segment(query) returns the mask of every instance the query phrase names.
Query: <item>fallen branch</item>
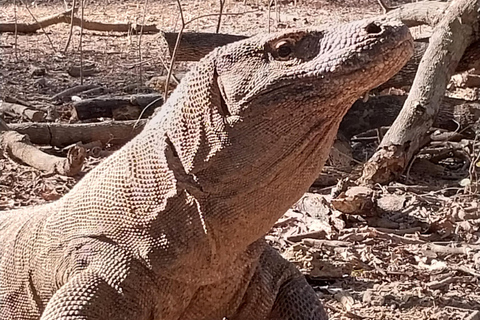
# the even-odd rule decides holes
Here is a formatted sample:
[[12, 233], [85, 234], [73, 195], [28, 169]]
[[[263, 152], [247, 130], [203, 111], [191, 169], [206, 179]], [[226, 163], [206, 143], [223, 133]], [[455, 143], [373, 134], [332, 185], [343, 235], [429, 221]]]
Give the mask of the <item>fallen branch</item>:
[[127, 120], [140, 118], [139, 117], [142, 110], [148, 107], [142, 116], [150, 116], [156, 108], [163, 104], [163, 99], [161, 95], [157, 94], [137, 94], [139, 95], [123, 96], [104, 96], [88, 99], [86, 99], [73, 103], [78, 119], [82, 120], [103, 117], [113, 118], [117, 120]]
[[28, 123], [10, 124], [9, 127], [13, 130], [29, 136], [32, 143], [52, 146], [63, 147], [74, 144], [78, 142], [87, 143], [98, 140], [104, 144], [119, 145], [123, 144], [129, 141], [139, 133], [140, 133], [146, 123], [146, 120], [140, 120], [138, 121], [107, 121], [96, 123], [67, 124], [61, 123]]
[[35, 110], [25, 106], [19, 104], [11, 103], [0, 101], [0, 113], [5, 113], [9, 114], [13, 116], [19, 116], [24, 117], [34, 122], [39, 122], [44, 120], [45, 114], [43, 111]]
[[34, 33], [39, 30], [48, 26], [64, 22], [67, 20], [72, 13], [71, 9], [64, 12], [50, 16], [46, 18], [38, 20], [37, 22], [29, 23], [0, 23], [0, 33], [6, 32], [29, 33]]
[[[0, 33], [5, 32], [15, 32], [28, 34], [29, 33], [34, 33], [43, 28], [60, 23], [68, 23], [78, 27], [82, 26], [82, 21], [79, 17], [72, 16], [72, 10], [67, 10], [67, 11], [39, 20], [38, 23], [0, 23]], [[83, 29], [107, 32], [120, 32], [127, 33], [129, 32], [138, 33], [141, 29], [143, 33], [157, 33], [161, 31], [154, 25], [140, 25], [133, 23], [106, 23], [83, 20]]]
[[65, 101], [72, 97], [72, 96], [91, 89], [99, 88], [99, 86], [92, 84], [87, 84], [83, 85], [79, 85], [66, 89], [55, 95], [50, 99], [55, 100], [60, 100]]
[[409, 27], [419, 26], [425, 24], [429, 25], [433, 27], [441, 20], [445, 13], [448, 7], [448, 3], [437, 1], [422, 1], [420, 2], [408, 3], [389, 11], [386, 16], [400, 20]]
[[444, 95], [447, 84], [466, 48], [477, 39], [478, 35], [474, 33], [478, 26], [478, 12], [479, 2], [472, 0], [458, 0], [452, 2], [443, 19], [436, 27], [431, 37], [429, 46], [421, 62], [411, 90], [402, 110], [383, 140], [374, 156], [365, 164], [360, 183], [386, 183], [396, 179], [404, 170], [413, 156], [420, 148], [425, 136], [432, 125], [439, 111], [440, 102]]
[[67, 154], [66, 158], [58, 157], [44, 153], [31, 144], [27, 135], [24, 135], [14, 131], [7, 131], [2, 134], [1, 141], [2, 146], [10, 155], [28, 165], [40, 170], [50, 173], [56, 173], [67, 176], [75, 176], [81, 169], [86, 156], [85, 149], [77, 146], [70, 149]]

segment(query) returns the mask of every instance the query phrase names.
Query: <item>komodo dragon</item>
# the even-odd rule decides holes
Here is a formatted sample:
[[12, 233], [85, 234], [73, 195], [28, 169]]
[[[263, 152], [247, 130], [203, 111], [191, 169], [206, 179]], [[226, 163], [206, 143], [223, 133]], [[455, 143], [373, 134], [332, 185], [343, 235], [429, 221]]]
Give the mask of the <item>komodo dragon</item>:
[[404, 65], [412, 53], [413, 43], [407, 27], [398, 22], [370, 19], [331, 27], [325, 30], [297, 30], [257, 36], [215, 49], [196, 65], [139, 135], [89, 173], [62, 199], [49, 204], [0, 213], [0, 319], [141, 320], [198, 320], [323, 319], [328, 318], [313, 290], [296, 268], [265, 243], [263, 236], [275, 222], [307, 189], [321, 171], [341, 119], [356, 98], [363, 93], [387, 80]]

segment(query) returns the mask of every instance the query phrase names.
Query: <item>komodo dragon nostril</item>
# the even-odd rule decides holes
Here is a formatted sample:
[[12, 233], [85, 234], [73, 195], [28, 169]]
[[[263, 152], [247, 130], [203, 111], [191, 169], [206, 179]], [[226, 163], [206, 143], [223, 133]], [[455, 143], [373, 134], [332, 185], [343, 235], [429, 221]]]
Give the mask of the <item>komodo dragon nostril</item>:
[[382, 30], [382, 29], [379, 25], [374, 22], [373, 22], [369, 24], [365, 27], [366, 32], [372, 34], [377, 34], [381, 32]]

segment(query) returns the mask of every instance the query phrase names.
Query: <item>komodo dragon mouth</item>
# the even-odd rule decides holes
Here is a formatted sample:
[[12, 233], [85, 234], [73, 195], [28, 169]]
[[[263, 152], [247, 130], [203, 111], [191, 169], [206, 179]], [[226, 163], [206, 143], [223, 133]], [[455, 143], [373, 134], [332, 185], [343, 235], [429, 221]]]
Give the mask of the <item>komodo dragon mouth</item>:
[[[274, 34], [265, 40], [266, 44], [263, 48], [259, 48], [257, 54], [263, 58], [255, 67], [255, 75], [252, 74], [249, 80], [243, 79], [241, 92], [231, 92], [228, 88], [222, 93], [228, 105], [235, 105], [240, 109], [246, 109], [257, 100], [263, 100], [266, 95], [270, 101], [277, 91], [282, 96], [288, 95], [293, 100], [297, 96], [304, 100], [308, 97], [318, 96], [324, 99], [328, 92], [353, 91], [358, 91], [362, 93], [386, 81], [399, 70], [394, 66], [400, 64], [411, 56], [413, 48], [413, 43], [409, 30], [399, 23], [382, 19], [371, 21], [367, 23], [363, 20], [326, 30], [312, 30], [303, 32]], [[235, 84], [235, 76], [241, 76], [240, 70], [236, 70], [238, 75], [230, 75]], [[347, 27], [354, 36], [350, 37], [345, 36]], [[221, 79], [223, 62], [220, 62], [220, 68], [219, 73]], [[217, 58], [220, 61], [224, 58], [221, 51]], [[288, 90], [289, 86], [305, 90]], [[278, 53], [284, 53], [284, 57], [280, 58]], [[248, 39], [243, 41], [248, 43]], [[255, 52], [250, 55], [255, 56]], [[281, 77], [276, 76], [281, 73]]]

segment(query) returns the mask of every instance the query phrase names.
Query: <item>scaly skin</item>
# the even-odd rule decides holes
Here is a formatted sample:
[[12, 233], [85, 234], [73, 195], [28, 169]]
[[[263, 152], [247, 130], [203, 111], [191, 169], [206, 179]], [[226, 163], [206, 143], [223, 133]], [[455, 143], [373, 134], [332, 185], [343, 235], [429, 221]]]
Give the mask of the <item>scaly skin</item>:
[[280, 216], [301, 196], [318, 175], [327, 157], [341, 119], [356, 98], [361, 94], [385, 81], [400, 69], [412, 53], [412, 40], [407, 28], [398, 22], [363, 20], [322, 30], [298, 30], [254, 37], [216, 49], [199, 62], [145, 128], [143, 132], [87, 175], [63, 198], [50, 204], [2, 213], [0, 217], [0, 318], [4, 320], [23, 319], [113, 320], [238, 319], [327, 319], [326, 314], [310, 286], [296, 269], [265, 243], [263, 236]]

